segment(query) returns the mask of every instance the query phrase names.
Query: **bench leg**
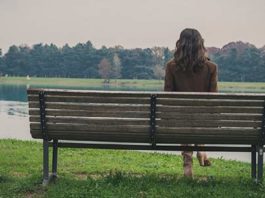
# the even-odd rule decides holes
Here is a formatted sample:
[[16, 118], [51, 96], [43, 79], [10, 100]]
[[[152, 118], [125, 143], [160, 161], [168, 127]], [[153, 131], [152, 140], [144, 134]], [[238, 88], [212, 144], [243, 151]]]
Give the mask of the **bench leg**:
[[257, 162], [256, 161], [256, 145], [252, 145], [251, 158], [251, 173], [252, 179], [256, 180], [257, 176], [256, 169]]
[[48, 140], [43, 140], [43, 185], [46, 186], [49, 182], [49, 144]]
[[52, 177], [55, 178], [57, 177], [57, 163], [58, 159], [57, 161], [58, 157], [58, 140], [56, 139], [54, 140], [53, 141], [53, 152], [52, 167]]
[[259, 145], [261, 146], [258, 146], [258, 174], [257, 178], [258, 182], [262, 182], [263, 178], [263, 153], [264, 155], [263, 145]]

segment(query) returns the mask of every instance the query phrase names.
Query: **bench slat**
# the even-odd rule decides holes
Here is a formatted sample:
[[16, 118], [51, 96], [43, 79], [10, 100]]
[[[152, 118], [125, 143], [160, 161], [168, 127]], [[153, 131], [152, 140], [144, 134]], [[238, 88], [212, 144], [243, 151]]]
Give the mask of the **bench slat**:
[[161, 92], [139, 91], [102, 91], [80, 90], [65, 90], [59, 89], [61, 90], [49, 89], [28, 89], [27, 91], [28, 95], [38, 95], [39, 91], [45, 91], [47, 95], [66, 96], [100, 96], [105, 95], [103, 96], [118, 97], [147, 97], [151, 95], [151, 94], [158, 95], [160, 99], [161, 98], [198, 98], [227, 99], [243, 99], [260, 100], [264, 100], [265, 98], [265, 94], [259, 93], [213, 93], [203, 92], [205, 93], [197, 92]]
[[[204, 106], [206, 107], [180, 106], [173, 106], [175, 107], [169, 106], [157, 106], [157, 111], [165, 114], [170, 113], [243, 113], [262, 114], [263, 112], [263, 107], [210, 107]], [[79, 105], [70, 104], [50, 103], [46, 103], [46, 108], [47, 110], [52, 109], [58, 109], [79, 110], [85, 110], [93, 112], [97, 111], [98, 112], [103, 111], [101, 112], [113, 111], [111, 112], [118, 111], [116, 112], [125, 111], [144, 111], [148, 112], [151, 108], [147, 105], [93, 105], [87, 104], [89, 105], [83, 105], [79, 104]], [[29, 103], [29, 108], [39, 108], [39, 104], [37, 103]]]
[[[113, 105], [115, 104], [109, 105], [105, 104], [105, 105], [86, 104], [82, 104], [64, 103], [48, 103], [47, 101], [46, 105], [46, 109], [59, 109], [78, 110], [97, 111], [101, 111], [103, 112], [110, 111], [114, 112], [113, 111], [121, 112], [119, 111], [149, 111], [149, 105], [124, 105], [126, 104], [120, 105]], [[29, 108], [39, 108], [39, 103], [35, 102], [30, 102], [29, 104]]]
[[[158, 126], [162, 127], [181, 127], [179, 126], [186, 127], [242, 127], [240, 128], [247, 127], [261, 127], [262, 123], [261, 121], [248, 121], [236, 122], [232, 120], [226, 120], [216, 121], [210, 120], [212, 121], [206, 120], [197, 121], [191, 120], [193, 121], [183, 120], [157, 120], [156, 122]], [[117, 125], [149, 125], [150, 120], [144, 119], [146, 120], [133, 119], [135, 120], [129, 119], [102, 119], [104, 118], [99, 119], [79, 118], [71, 117], [65, 118], [51, 117], [47, 117], [45, 121], [49, 124], [56, 123], [61, 123], [82, 124], [99, 124], [112, 125], [110, 124]], [[40, 117], [30, 117], [30, 122], [40, 122]]]
[[[100, 141], [113, 142], [117, 142], [144, 143], [149, 143], [150, 139], [148, 135], [140, 135], [142, 134], [136, 135], [131, 133], [129, 134], [125, 134], [121, 136], [120, 133], [116, 134], [102, 134], [97, 132], [93, 133], [66, 133], [64, 130], [63, 132], [59, 131], [52, 131], [49, 133], [49, 137], [52, 138], [63, 140], [79, 140], [86, 141], [84, 140], [91, 141]], [[30, 131], [31, 133], [33, 138], [42, 138], [42, 135], [40, 131], [32, 130]]]
[[[108, 118], [110, 119], [104, 118], [96, 118], [98, 119], [93, 118], [67, 117], [46, 117], [46, 121], [48, 124], [57, 123], [62, 123], [81, 124], [97, 124], [102, 125], [100, 124], [109, 125], [149, 125], [149, 120], [145, 119], [130, 119], [112, 118]], [[40, 122], [40, 117], [38, 116], [31, 116], [30, 118], [30, 122]]]
[[[47, 127], [48, 131], [56, 130], [65, 131], [72, 131], [73, 133], [77, 131], [96, 132], [114, 132], [121, 131], [125, 133], [144, 133], [148, 134], [149, 130], [149, 126], [145, 126], [127, 125], [103, 125], [105, 124], [99, 125], [90, 125], [80, 124], [76, 125], [72, 124], [47, 124]], [[41, 125], [38, 123], [30, 123], [30, 128], [34, 130], [41, 130]]]
[[[75, 116], [84, 117], [100, 117], [119, 118], [145, 118], [149, 117], [149, 112], [141, 112], [127, 111], [113, 112], [115, 111], [109, 112], [92, 112], [80, 110], [66, 110], [62, 109], [60, 110], [47, 110], [46, 113], [47, 116], [66, 116], [71, 117]], [[30, 115], [39, 115], [40, 113], [40, 111], [36, 109], [30, 109], [29, 112]]]
[[[204, 120], [231, 120], [235, 121], [239, 120], [239, 121], [243, 120], [256, 121], [262, 121], [262, 114], [222, 114], [216, 113], [218, 114], [208, 113], [172, 113], [170, 112], [166, 114], [162, 114], [159, 112], [157, 112], [157, 118], [160, 118], [164, 120], [174, 121], [175, 120], [185, 120], [190, 121], [188, 120], [194, 121], [199, 120], [197, 121]], [[119, 118], [148, 118], [149, 120], [149, 112], [126, 112], [128, 111], [122, 112], [94, 112], [70, 110], [47, 110], [46, 113], [47, 116], [55, 116], [78, 117], [96, 117]], [[29, 114], [33, 116], [39, 116], [40, 113], [39, 110], [34, 109], [30, 109]]]
[[[46, 102], [61, 102], [80, 103], [105, 103], [124, 104], [149, 104], [150, 102], [150, 98], [147, 97], [143, 98], [131, 97], [133, 98], [127, 97], [115, 97], [95, 96], [97, 97], [89, 96], [54, 96], [50, 95], [52, 96], [46, 96], [45, 99]], [[29, 96], [28, 99], [29, 102], [37, 102], [39, 101], [39, 97], [34, 95], [33, 96]]]
[[[198, 135], [194, 134], [187, 136], [187, 134], [157, 134], [156, 139], [157, 143], [181, 144], [186, 143], [198, 143], [221, 144], [227, 144], [231, 143], [240, 144], [246, 143], [249, 144], [253, 143], [254, 144], [258, 142], [257, 137], [253, 136], [242, 136], [244, 137], [232, 135], [225, 137], [221, 135], [215, 134], [211, 135], [207, 134], [202, 134]], [[85, 131], [81, 132], [77, 132], [73, 133], [64, 131], [50, 131], [49, 137], [64, 140], [81, 140], [96, 141], [119, 142], [130, 142], [149, 143], [150, 139], [148, 135], [140, 134], [136, 135], [131, 133], [120, 133], [116, 133], [104, 134], [96, 132], [86, 133]], [[34, 138], [42, 138], [41, 132], [37, 130], [31, 130], [31, 133]]]
[[158, 117], [162, 119], [171, 120], [199, 120], [235, 120], [233, 121], [240, 120], [238, 121], [244, 120], [248, 120], [252, 121], [253, 120], [258, 121], [262, 121], [262, 114], [240, 114], [224, 113], [220, 114], [220, 113], [213, 114], [215, 113], [181, 113], [169, 112], [165, 114], [159, 113], [158, 112]]
[[182, 144], [257, 144], [258, 142], [257, 138], [255, 137], [244, 137], [239, 139], [237, 136], [232, 136], [228, 138], [222, 137], [224, 136], [212, 135], [214, 136], [204, 135], [206, 136], [201, 135], [195, 136], [197, 135], [189, 136], [184, 135], [180, 136], [181, 135], [169, 136], [157, 135], [156, 139], [157, 141], [157, 143], [170, 144], [176, 144], [174, 143]]
[[245, 113], [262, 114], [263, 112], [263, 107], [210, 107], [206, 106], [204, 107], [188, 106], [190, 107], [184, 106], [157, 106], [157, 110], [159, 113], [159, 111], [165, 114], [169, 113], [167, 112], [174, 113], [172, 112], [177, 113]]
[[190, 135], [191, 134], [220, 134], [228, 135], [238, 134], [243, 136], [244, 135], [252, 135], [257, 136], [260, 134], [261, 130], [259, 129], [255, 129], [237, 128], [231, 128], [233, 127], [227, 128], [222, 128], [196, 127], [157, 127], [157, 134], [186, 134]]
[[[236, 100], [228, 99], [230, 100], [224, 99], [199, 99], [195, 98], [191, 99], [179, 98], [159, 98], [158, 96], [157, 100], [157, 104], [164, 105], [187, 106], [243, 106], [253, 106], [262, 107], [265, 101], [261, 100]], [[120, 97], [92, 96], [56, 96], [50, 95], [52, 96], [46, 96], [45, 99], [46, 102], [59, 102], [82, 103], [104, 103], [127, 104], [149, 104], [150, 102], [150, 98], [148, 97], [143, 98], [131, 97]], [[27, 98], [29, 102], [37, 102], [39, 101], [39, 97], [35, 95], [31, 95]]]
[[206, 127], [249, 127], [261, 127], [262, 123], [261, 121], [239, 121], [235, 122], [234, 120], [198, 120], [190, 120], [192, 119], [187, 120], [183, 119], [184, 120], [159, 120], [156, 122], [158, 126], [163, 127]]
[[[199, 120], [201, 121], [195, 120], [188, 120], [182, 119], [184, 120], [157, 120], [156, 122], [158, 126], [169, 127], [176, 127], [180, 126], [187, 127], [204, 127], [202, 126], [209, 127], [261, 127], [262, 122], [260, 121], [248, 121], [236, 122], [232, 120]], [[122, 125], [149, 125], [150, 120], [146, 119], [144, 120], [142, 119], [120, 119], [114, 118], [110, 119], [102, 118], [100, 119], [72, 117], [66, 117], [68, 118], [63, 117], [57, 118], [59, 117], [47, 117], [46, 120], [47, 123], [64, 123], [85, 124], [104, 124], [109, 125], [107, 124]], [[38, 116], [33, 117], [31, 116], [30, 118], [30, 122], [40, 122], [40, 117]]]
[[[83, 125], [65, 124], [47, 124], [48, 133], [51, 131], [63, 131], [73, 133], [81, 132], [84, 131], [84, 133], [94, 132], [103, 133], [120, 132], [121, 136], [124, 133], [128, 133], [145, 134], [149, 134], [149, 126], [139, 125], [141, 126], [133, 125], [87, 125], [81, 124]], [[230, 137], [230, 135], [249, 136], [254, 136], [258, 137], [262, 129], [242, 128], [237, 128], [229, 127], [225, 128], [195, 127], [156, 127], [157, 134], [162, 134], [166, 135], [175, 134], [193, 135], [194, 134], [217, 135], [217, 134]], [[30, 126], [31, 129], [41, 131], [40, 123], [31, 123]]]
[[264, 101], [262, 100], [236, 100], [228, 99], [230, 100], [224, 99], [181, 99], [175, 98], [177, 99], [163, 98], [158, 98], [157, 101], [157, 105], [179, 106], [238, 106], [249, 107], [247, 106], [254, 107], [263, 107], [264, 103]]

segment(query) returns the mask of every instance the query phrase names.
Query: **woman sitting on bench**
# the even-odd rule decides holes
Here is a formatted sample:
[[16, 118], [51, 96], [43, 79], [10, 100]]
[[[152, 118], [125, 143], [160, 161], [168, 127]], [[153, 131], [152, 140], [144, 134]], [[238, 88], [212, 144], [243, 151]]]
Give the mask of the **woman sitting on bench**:
[[[176, 49], [174, 54], [174, 58], [167, 63], [166, 67], [166, 71], [164, 89], [166, 91], [191, 92], [217, 92], [217, 65], [210, 61], [206, 54], [206, 49], [204, 45], [204, 41], [201, 36], [199, 32], [195, 29], [185, 29], [181, 32], [179, 40], [176, 43]], [[184, 164], [184, 175], [188, 177], [192, 177], [192, 151], [184, 151], [182, 152]], [[197, 157], [201, 166], [210, 166], [211, 164], [207, 157], [206, 152], [197, 152]]]

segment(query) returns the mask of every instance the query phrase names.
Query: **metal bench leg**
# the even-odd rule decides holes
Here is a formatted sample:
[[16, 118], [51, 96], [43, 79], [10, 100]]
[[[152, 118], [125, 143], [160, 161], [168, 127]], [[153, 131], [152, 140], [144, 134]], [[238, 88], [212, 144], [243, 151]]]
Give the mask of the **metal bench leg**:
[[52, 177], [55, 178], [57, 177], [57, 163], [58, 159], [57, 161], [58, 157], [58, 140], [56, 139], [54, 140], [53, 141], [53, 152], [52, 167]]
[[257, 175], [258, 182], [262, 182], [263, 178], [263, 153], [264, 155], [263, 145], [260, 145], [258, 148], [258, 177]]
[[257, 162], [256, 161], [256, 145], [252, 145], [251, 158], [251, 173], [252, 179], [256, 180], [257, 176], [256, 169]]
[[43, 184], [44, 186], [48, 184], [49, 182], [49, 144], [48, 140], [43, 140]]

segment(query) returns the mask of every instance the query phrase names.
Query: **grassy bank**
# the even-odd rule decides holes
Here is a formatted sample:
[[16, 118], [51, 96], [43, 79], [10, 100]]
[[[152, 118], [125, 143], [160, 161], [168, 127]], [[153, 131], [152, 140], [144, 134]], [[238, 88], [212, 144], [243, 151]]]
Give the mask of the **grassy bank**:
[[82, 89], [89, 88], [100, 88], [109, 87], [114, 89], [116, 88], [118, 89], [123, 88], [143, 90], [147, 89], [148, 90], [157, 90], [162, 89], [163, 85], [163, 81], [161, 80], [148, 80], [120, 79], [116, 80], [112, 79], [108, 84], [104, 83], [104, 80], [100, 79], [96, 79], [74, 78], [32, 78], [28, 79], [25, 77], [3, 77], [1, 78], [0, 79], [0, 84], [13, 85], [24, 85], [36, 87], [61, 87], [84, 88]]
[[194, 160], [194, 166], [195, 178], [191, 180], [182, 177], [182, 161], [180, 157], [168, 154], [148, 153], [125, 151], [116, 151], [81, 149], [59, 149], [58, 178], [55, 184], [52, 184], [45, 188], [41, 186], [42, 162], [42, 147], [41, 143], [36, 142], [9, 140], [0, 140], [0, 198], [13, 197], [198, 197], [265, 197], [265, 185], [255, 185], [250, 178], [250, 164], [231, 161], [227, 161], [220, 159], [212, 160], [214, 166], [205, 168], [199, 166], [197, 160]]
[[[0, 84], [7, 85], [22, 85], [36, 87], [51, 87], [72, 88], [91, 89], [91, 88], [95, 89], [99, 88], [101, 89], [108, 88], [122, 90], [120, 89], [127, 90], [162, 90], [164, 84], [163, 80], [148, 80], [126, 79], [110, 80], [110, 84], [104, 84], [102, 79], [95, 79], [73, 78], [32, 78], [28, 79], [25, 77], [0, 77]], [[260, 92], [265, 93], [265, 83], [245, 82], [219, 82], [218, 84], [220, 91], [229, 92]]]

